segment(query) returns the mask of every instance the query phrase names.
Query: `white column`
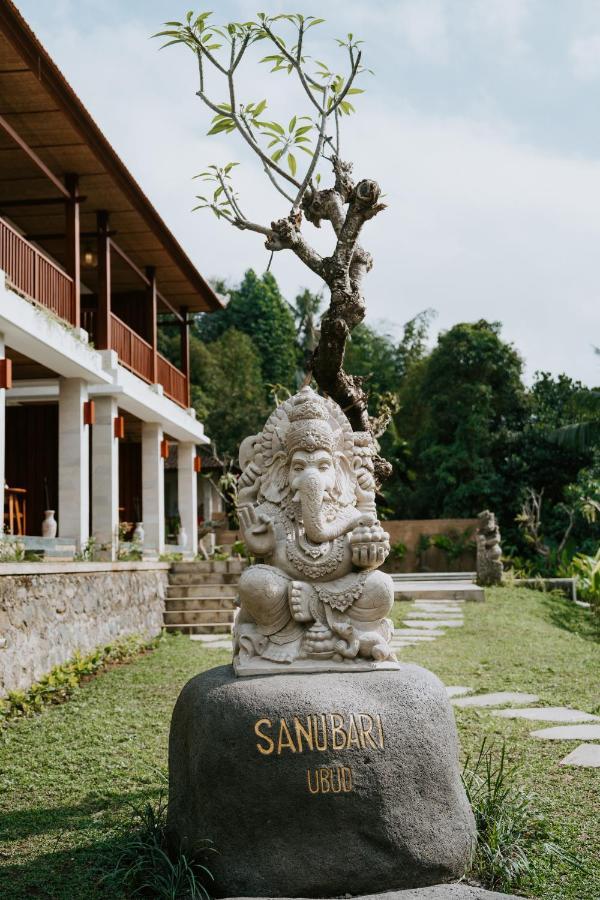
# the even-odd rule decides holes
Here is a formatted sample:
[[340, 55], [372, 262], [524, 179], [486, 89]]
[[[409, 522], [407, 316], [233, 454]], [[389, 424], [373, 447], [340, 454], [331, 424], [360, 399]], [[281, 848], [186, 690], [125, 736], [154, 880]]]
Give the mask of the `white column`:
[[118, 412], [117, 400], [110, 396], [102, 396], [95, 400], [96, 421], [93, 427], [92, 444], [92, 530], [98, 549], [102, 548], [102, 555], [114, 561], [118, 545], [119, 469], [119, 441], [114, 435], [114, 422]]
[[[5, 484], [5, 454], [6, 432], [5, 399], [6, 391], [0, 388], [0, 508], [2, 517], [0, 520], [0, 536], [3, 532], [4, 518]], [[5, 343], [4, 334], [0, 333], [0, 358], [5, 358]]]
[[74, 538], [79, 551], [85, 545], [89, 537], [89, 426], [83, 424], [83, 405], [88, 399], [88, 386], [83, 380], [75, 378], [59, 378], [59, 417], [58, 460], [59, 464], [58, 483], [58, 528], [60, 537]]
[[197, 485], [197, 474], [194, 470], [194, 460], [196, 456], [196, 447], [194, 443], [188, 442], [179, 442], [177, 451], [178, 469], [178, 509], [182, 527], [186, 530], [188, 537], [187, 549], [196, 555], [198, 548], [198, 534]]
[[162, 428], [159, 424], [143, 422], [142, 427], [142, 516], [145, 535], [144, 547], [159, 554], [164, 552], [165, 542], [164, 499], [164, 461], [160, 453], [163, 436]]

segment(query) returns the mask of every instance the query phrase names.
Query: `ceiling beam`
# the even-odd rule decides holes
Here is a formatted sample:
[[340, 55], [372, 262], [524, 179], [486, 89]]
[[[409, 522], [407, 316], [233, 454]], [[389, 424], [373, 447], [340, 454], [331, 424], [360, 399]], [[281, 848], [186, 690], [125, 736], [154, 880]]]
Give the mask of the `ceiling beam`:
[[151, 286], [151, 282], [146, 273], [142, 271], [124, 251], [114, 242], [114, 241], [110, 241], [110, 246], [121, 258], [138, 276], [147, 287]]
[[[66, 198], [61, 197], [59, 198], [49, 198], [4, 200], [0, 200], [0, 208], [15, 208], [31, 206], [45, 206], [63, 204], [67, 202]], [[88, 198], [84, 196], [76, 196], [71, 202], [82, 203]]]
[[179, 312], [161, 293], [157, 291], [156, 294], [158, 300], [168, 309], [171, 314], [173, 314], [178, 322], [182, 323], [184, 320], [182, 316]]
[[5, 119], [1, 114], [0, 116], [0, 127], [23, 151], [28, 157], [65, 198], [70, 200], [70, 195], [68, 190], [62, 182], [45, 164], [35, 152], [20, 136]]

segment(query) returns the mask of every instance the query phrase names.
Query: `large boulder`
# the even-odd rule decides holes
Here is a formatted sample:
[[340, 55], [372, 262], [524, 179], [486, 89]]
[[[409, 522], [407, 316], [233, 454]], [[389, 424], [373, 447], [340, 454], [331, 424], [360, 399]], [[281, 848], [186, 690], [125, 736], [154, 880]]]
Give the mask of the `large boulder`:
[[183, 689], [173, 713], [169, 753], [169, 828], [172, 841], [191, 855], [209, 839], [215, 846], [210, 863], [219, 896], [280, 897], [321, 897], [363, 894], [437, 884], [460, 878], [466, 871], [475, 842], [475, 823], [460, 778], [457, 737], [453, 713], [443, 685], [431, 672], [411, 664], [397, 670], [366, 673], [339, 673], [235, 678], [230, 665], [214, 668], [192, 679]]

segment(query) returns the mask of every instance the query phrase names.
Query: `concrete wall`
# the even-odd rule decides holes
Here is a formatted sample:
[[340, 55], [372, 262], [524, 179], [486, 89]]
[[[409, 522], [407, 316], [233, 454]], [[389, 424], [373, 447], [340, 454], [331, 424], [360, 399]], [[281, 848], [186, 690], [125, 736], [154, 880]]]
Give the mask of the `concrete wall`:
[[83, 563], [63, 566], [36, 564], [0, 565], [0, 696], [5, 696], [9, 691], [26, 689], [54, 666], [70, 659], [78, 649], [85, 654], [100, 645], [131, 634], [141, 634], [149, 638], [158, 634], [161, 630], [169, 565], [165, 564], [88, 564]]
[[[414, 572], [419, 571], [417, 553], [418, 542], [421, 535], [432, 536], [442, 534], [450, 536], [463, 534], [466, 529], [471, 529], [474, 539], [478, 524], [478, 519], [432, 519], [428, 520], [395, 520], [383, 521], [382, 525], [390, 535], [390, 543], [393, 545], [400, 542], [407, 546], [407, 551], [402, 560], [395, 559], [392, 552], [383, 568], [389, 572]], [[430, 547], [423, 556], [421, 571], [441, 572], [446, 571], [474, 571], [476, 566], [476, 556], [475, 549], [466, 552], [450, 566], [445, 553], [434, 547]]]

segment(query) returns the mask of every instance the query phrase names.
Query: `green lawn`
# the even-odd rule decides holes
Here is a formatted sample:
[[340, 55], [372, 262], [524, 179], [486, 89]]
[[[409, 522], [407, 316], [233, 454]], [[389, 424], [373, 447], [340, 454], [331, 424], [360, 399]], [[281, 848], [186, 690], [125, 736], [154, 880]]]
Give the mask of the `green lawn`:
[[[48, 709], [39, 716], [13, 724], [0, 735], [0, 896], [16, 900], [38, 897], [77, 900], [113, 897], [98, 880], [113, 863], [121, 845], [124, 826], [131, 820], [131, 807], [157, 795], [164, 785], [169, 718], [175, 699], [186, 680], [201, 670], [228, 661], [225, 651], [207, 651], [186, 638], [167, 638], [156, 652], [104, 673], [78, 691], [69, 703]], [[463, 629], [449, 629], [444, 638], [403, 651], [403, 658], [431, 667], [447, 684], [465, 684], [478, 691], [514, 689], [538, 693], [544, 704], [573, 706], [591, 712], [600, 712], [598, 682], [600, 647], [589, 632], [588, 614], [560, 599], [525, 590], [502, 589], [489, 592], [487, 604], [468, 604]], [[464, 753], [477, 749], [484, 734], [507, 738], [510, 758], [522, 764], [519, 777], [524, 787], [534, 793], [552, 822], [557, 843], [581, 856], [590, 869], [588, 874], [558, 867], [552, 871], [541, 861], [542, 880], [528, 894], [547, 900], [600, 898], [600, 876], [595, 871], [600, 854], [598, 811], [600, 807], [599, 771], [559, 767], [558, 762], [575, 744], [535, 741], [528, 736], [532, 724], [494, 718], [488, 711], [456, 710]]]

